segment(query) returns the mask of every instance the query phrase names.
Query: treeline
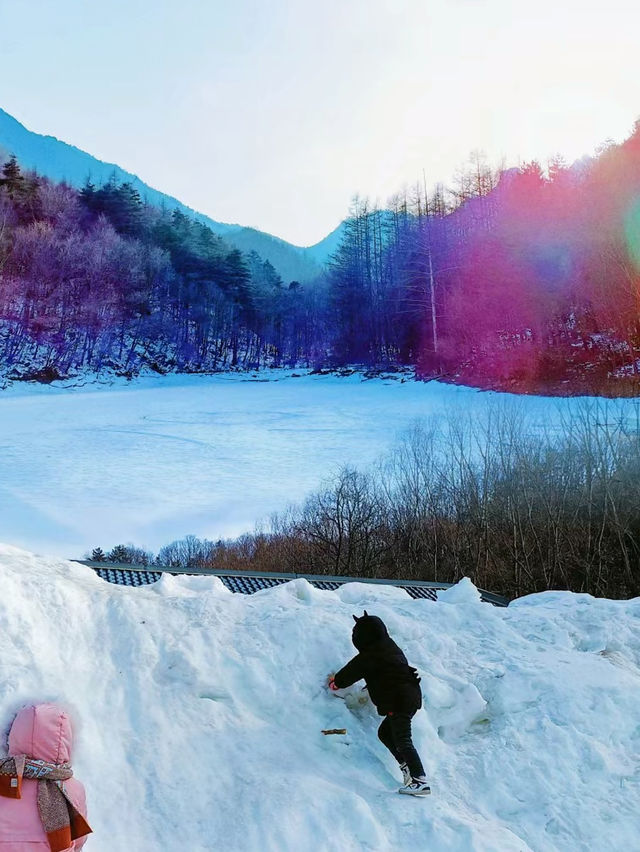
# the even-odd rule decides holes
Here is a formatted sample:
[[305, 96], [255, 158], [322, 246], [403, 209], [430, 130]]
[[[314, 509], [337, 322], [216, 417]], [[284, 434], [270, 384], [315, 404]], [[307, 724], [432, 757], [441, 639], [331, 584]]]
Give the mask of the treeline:
[[528, 391], [579, 388], [598, 391], [626, 385], [628, 393], [638, 393], [640, 381], [640, 121], [631, 137], [621, 145], [605, 145], [597, 157], [568, 167], [557, 158], [545, 170], [535, 161], [517, 169], [493, 170], [480, 154], [474, 154], [451, 190], [438, 186], [430, 192], [422, 182], [411, 191], [394, 197], [385, 209], [372, 208], [367, 200], [355, 199], [344, 239], [331, 265], [330, 291], [335, 329], [334, 354], [338, 362], [414, 364], [423, 377], [444, 376], [475, 385]]
[[0, 367], [13, 376], [109, 369], [131, 374], [146, 366], [161, 372], [280, 366], [335, 367], [358, 364], [369, 368], [414, 367], [420, 377], [441, 377], [479, 386], [527, 391], [638, 393], [640, 386], [640, 122], [627, 142], [605, 145], [596, 157], [568, 166], [556, 158], [544, 169], [536, 161], [515, 169], [492, 169], [478, 153], [458, 172], [453, 187], [428, 189], [425, 182], [391, 199], [383, 210], [357, 198], [344, 227], [344, 237], [324, 276], [309, 284], [283, 280], [268, 261], [232, 248], [204, 225], [180, 213], [146, 206], [133, 186], [112, 181], [98, 188], [89, 183], [80, 191], [21, 171], [14, 158], [4, 164], [0, 178]]
[[145, 365], [161, 372], [215, 370], [231, 367], [255, 368], [308, 362], [315, 355], [314, 342], [323, 336], [315, 306], [317, 292], [294, 281], [284, 283], [272, 265], [253, 252], [245, 255], [225, 243], [207, 227], [177, 211], [162, 210], [146, 205], [131, 184], [111, 182], [97, 188], [89, 182], [79, 191], [31, 173], [23, 174], [14, 157], [0, 171], [0, 365], [9, 377], [57, 377], [83, 370], [98, 371], [109, 369], [131, 375]]
[[[632, 410], [586, 402], [556, 428], [547, 430], [528, 422], [513, 407], [492, 412], [482, 421], [434, 420], [416, 428], [370, 473], [345, 469], [303, 504], [271, 519], [268, 529], [230, 541], [209, 541], [190, 536], [163, 547], [156, 555], [122, 544], [108, 554], [113, 561], [179, 568], [205, 568], [286, 572], [455, 582], [467, 575], [478, 586], [512, 598], [549, 589], [564, 589], [612, 598], [640, 596], [640, 406]], [[105, 554], [97, 548], [92, 557], [103, 560]]]

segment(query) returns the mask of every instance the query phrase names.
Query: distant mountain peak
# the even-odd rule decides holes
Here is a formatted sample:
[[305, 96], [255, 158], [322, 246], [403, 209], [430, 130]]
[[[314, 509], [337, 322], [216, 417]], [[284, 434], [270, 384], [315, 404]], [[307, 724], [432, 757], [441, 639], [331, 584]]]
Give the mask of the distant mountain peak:
[[285, 282], [293, 280], [304, 282], [313, 280], [321, 273], [323, 265], [334, 250], [335, 235], [342, 225], [314, 246], [303, 248], [252, 227], [220, 222], [194, 210], [173, 197], [148, 185], [136, 175], [127, 171], [116, 164], [105, 162], [70, 144], [51, 136], [30, 131], [14, 117], [0, 107], [0, 154], [15, 154], [22, 168], [31, 169], [55, 181], [64, 181], [77, 188], [81, 188], [89, 177], [95, 185], [106, 183], [113, 175], [119, 183], [130, 182], [148, 204], [177, 209], [208, 226], [230, 244], [244, 252], [256, 251], [263, 259], [270, 261]]

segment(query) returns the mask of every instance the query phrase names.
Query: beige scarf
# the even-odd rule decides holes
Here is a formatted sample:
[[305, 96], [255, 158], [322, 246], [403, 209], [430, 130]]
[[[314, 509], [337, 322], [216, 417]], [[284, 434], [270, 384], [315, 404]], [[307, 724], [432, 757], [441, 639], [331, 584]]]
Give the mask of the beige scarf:
[[0, 796], [11, 798], [21, 798], [22, 782], [23, 778], [39, 781], [37, 799], [40, 818], [52, 852], [62, 852], [70, 847], [74, 840], [91, 833], [91, 829], [78, 807], [72, 800], [63, 783], [74, 775], [69, 764], [56, 764], [20, 755], [0, 760]]

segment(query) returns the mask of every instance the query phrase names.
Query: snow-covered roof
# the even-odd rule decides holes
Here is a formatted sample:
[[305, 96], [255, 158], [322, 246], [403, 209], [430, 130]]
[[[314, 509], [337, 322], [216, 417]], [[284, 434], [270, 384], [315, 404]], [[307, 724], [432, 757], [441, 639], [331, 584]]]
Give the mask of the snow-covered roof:
[[[338, 576], [315, 575], [295, 573], [282, 573], [225, 571], [202, 569], [183, 569], [160, 567], [144, 567], [87, 560], [78, 560], [83, 564], [93, 568], [100, 577], [110, 583], [134, 587], [153, 583], [160, 579], [163, 573], [208, 576], [217, 576], [230, 591], [243, 594], [250, 594], [285, 583], [292, 580], [303, 578], [317, 588], [334, 591], [346, 583], [352, 582], [392, 586], [402, 588], [414, 599], [422, 598], [437, 600], [437, 592], [450, 588], [453, 584], [426, 581], [406, 580], [374, 579]], [[508, 602], [505, 598], [479, 589], [483, 601], [499, 606], [507, 606]]]

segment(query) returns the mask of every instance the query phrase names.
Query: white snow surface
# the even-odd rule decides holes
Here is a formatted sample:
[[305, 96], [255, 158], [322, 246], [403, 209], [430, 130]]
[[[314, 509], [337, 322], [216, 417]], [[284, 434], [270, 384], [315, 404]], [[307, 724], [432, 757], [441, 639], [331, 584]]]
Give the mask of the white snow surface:
[[[344, 464], [364, 469], [387, 451], [415, 421], [436, 415], [481, 417], [496, 406], [513, 406], [525, 412], [533, 428], [545, 428], [581, 403], [576, 399], [555, 399], [498, 394], [434, 382], [422, 383], [401, 376], [366, 379], [361, 375], [292, 375], [292, 371], [274, 370], [253, 374], [145, 376], [131, 382], [119, 379], [103, 383], [36, 385], [15, 384], [0, 393], [0, 540], [37, 551], [78, 558], [91, 549], [129, 542], [157, 551], [162, 545], [191, 534], [216, 540], [252, 531], [256, 523], [304, 498]], [[609, 403], [617, 411], [631, 411], [635, 400], [621, 400]]]
[[[547, 593], [525, 598], [503, 610], [479, 602], [468, 580], [437, 602], [414, 600], [397, 588], [352, 583], [335, 592], [318, 591], [302, 579], [251, 596], [233, 595], [216, 578], [164, 578], [154, 585], [134, 589], [110, 585], [82, 566], [0, 545], [0, 721], [6, 731], [17, 708], [26, 701], [57, 700], [71, 705], [80, 722], [74, 771], [87, 788], [93, 834], [85, 849], [95, 852], [129, 849], [138, 852], [198, 852], [416, 850], [435, 852], [583, 852], [638, 849], [640, 823], [640, 600], [609, 601], [568, 593]], [[427, 800], [398, 796], [399, 772], [375, 736], [379, 720], [359, 685], [343, 692], [342, 701], [323, 688], [327, 676], [351, 657], [351, 614], [365, 609], [381, 616], [421, 676], [425, 707], [416, 717], [413, 730], [434, 792]], [[321, 729], [345, 727], [347, 736], [322, 736]]]

